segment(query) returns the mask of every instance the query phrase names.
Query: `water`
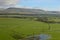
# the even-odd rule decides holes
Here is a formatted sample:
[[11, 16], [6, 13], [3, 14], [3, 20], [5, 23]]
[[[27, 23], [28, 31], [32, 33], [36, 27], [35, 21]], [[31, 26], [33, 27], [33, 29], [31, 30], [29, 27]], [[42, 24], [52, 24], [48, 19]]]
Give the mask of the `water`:
[[51, 38], [51, 35], [45, 34], [40, 34], [39, 38], [40, 36], [40, 40], [47, 40]]
[[36, 35], [27, 37], [26, 39], [29, 40], [47, 40], [51, 39], [51, 35], [47, 34], [39, 34], [41, 35]]

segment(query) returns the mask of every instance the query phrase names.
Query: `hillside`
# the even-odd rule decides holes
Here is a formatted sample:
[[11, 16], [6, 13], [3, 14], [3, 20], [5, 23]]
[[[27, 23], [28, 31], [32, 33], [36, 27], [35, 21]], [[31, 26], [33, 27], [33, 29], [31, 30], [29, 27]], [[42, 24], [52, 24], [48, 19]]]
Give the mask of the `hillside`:
[[14, 13], [25, 14], [59, 14], [60, 12], [58, 11], [47, 11], [40, 9], [35, 9], [23, 8], [16, 8], [13, 7], [5, 9], [0, 9], [0, 13]]
[[52, 14], [60, 14], [60, 11], [46, 11]]
[[35, 9], [23, 8], [18, 8], [10, 7], [12, 8], [8, 8], [1, 11], [0, 9], [0, 16], [5, 15], [6, 16], [7, 15], [17, 17], [15, 16], [20, 16], [18, 17], [23, 16], [27, 17], [30, 16], [28, 17], [32, 16], [36, 17], [45, 16], [54, 16], [54, 17], [56, 16], [60, 17], [60, 12], [58, 11], [47, 11], [40, 9]]
[[9, 8], [3, 11], [2, 13], [21, 13], [26, 14], [24, 13], [29, 14], [35, 14], [46, 13], [44, 10], [40, 9], [33, 9], [21, 8], [15, 8], [11, 7], [13, 8]]

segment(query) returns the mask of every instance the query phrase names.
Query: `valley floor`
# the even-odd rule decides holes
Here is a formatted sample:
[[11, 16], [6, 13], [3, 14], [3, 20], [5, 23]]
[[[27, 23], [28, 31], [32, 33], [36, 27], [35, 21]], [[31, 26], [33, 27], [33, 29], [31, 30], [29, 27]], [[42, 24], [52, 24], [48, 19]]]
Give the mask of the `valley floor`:
[[19, 34], [25, 34], [22, 36], [27, 37], [29, 35], [38, 35], [43, 33], [51, 35], [53, 37], [49, 40], [60, 40], [60, 24], [55, 23], [57, 24], [49, 24], [51, 28], [50, 29], [49, 31], [49, 27], [47, 23], [40, 22], [28, 19], [24, 19], [14, 18], [0, 18], [0, 40], [15, 40], [10, 34], [14, 33], [12, 32], [17, 32]]

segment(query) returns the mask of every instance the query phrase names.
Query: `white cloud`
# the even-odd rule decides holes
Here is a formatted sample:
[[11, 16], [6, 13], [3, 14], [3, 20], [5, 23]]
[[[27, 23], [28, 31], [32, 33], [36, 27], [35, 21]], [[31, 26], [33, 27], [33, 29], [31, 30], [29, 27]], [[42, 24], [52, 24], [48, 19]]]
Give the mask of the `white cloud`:
[[60, 7], [56, 7], [58, 8], [40, 8], [46, 11], [60, 11]]
[[51, 8], [45, 7], [46, 8], [37, 7], [33, 7], [25, 6], [17, 5], [13, 7], [20, 8], [24, 8], [35, 9], [41, 9], [47, 11], [60, 11], [60, 6], [55, 8]]
[[27, 8], [32, 9], [34, 7], [25, 6], [17, 5], [13, 7], [18, 8]]
[[0, 0], [0, 7], [8, 7], [16, 5], [16, 3], [19, 1], [17, 0]]

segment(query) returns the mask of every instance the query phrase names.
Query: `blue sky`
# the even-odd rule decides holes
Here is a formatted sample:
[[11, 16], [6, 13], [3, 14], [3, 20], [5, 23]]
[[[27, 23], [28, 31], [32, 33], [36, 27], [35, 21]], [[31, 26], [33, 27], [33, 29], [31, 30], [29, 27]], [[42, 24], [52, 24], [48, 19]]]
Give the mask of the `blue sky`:
[[40, 8], [41, 9], [48, 10], [53, 11], [51, 10], [56, 11], [54, 10], [59, 11], [60, 11], [60, 0], [22, 0], [16, 5], [22, 6], [23, 8], [23, 6], [27, 7]]

